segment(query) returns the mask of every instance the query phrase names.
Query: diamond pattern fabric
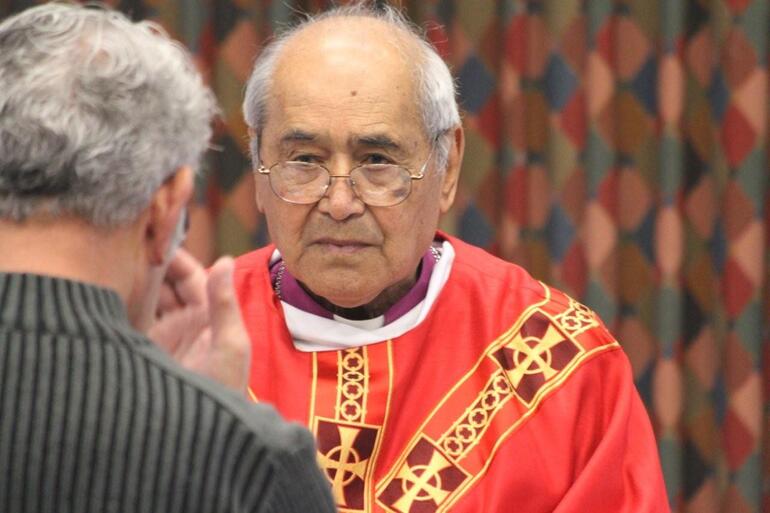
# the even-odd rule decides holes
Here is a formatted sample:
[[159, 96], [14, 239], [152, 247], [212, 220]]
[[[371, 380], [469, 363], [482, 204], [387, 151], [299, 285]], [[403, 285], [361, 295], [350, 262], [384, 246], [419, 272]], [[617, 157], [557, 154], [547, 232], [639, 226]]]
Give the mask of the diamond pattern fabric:
[[[770, 451], [766, 447], [770, 413], [770, 184], [768, 168], [768, 35], [770, 0], [392, 0], [424, 28], [457, 77], [467, 136], [466, 158], [456, 205], [440, 226], [525, 267], [536, 276], [567, 291], [596, 309], [619, 337], [630, 357], [637, 384], [653, 419], [673, 511], [703, 513], [770, 512]], [[266, 229], [255, 208], [244, 124], [240, 112], [241, 93], [255, 55], [275, 28], [295, 20], [298, 12], [323, 9], [328, 0], [214, 0], [200, 4], [174, 0], [115, 0], [109, 3], [135, 16], [154, 19], [194, 51], [199, 65], [220, 99], [222, 114], [206, 177], [201, 180], [188, 245], [206, 262], [221, 253], [242, 253], [267, 241]], [[0, 18], [34, 3], [23, 0], [0, 0]]]

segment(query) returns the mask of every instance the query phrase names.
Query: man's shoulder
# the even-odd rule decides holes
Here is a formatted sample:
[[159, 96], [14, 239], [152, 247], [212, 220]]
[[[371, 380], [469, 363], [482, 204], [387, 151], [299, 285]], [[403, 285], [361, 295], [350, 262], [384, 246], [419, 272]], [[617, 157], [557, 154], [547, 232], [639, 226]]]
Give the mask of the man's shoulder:
[[275, 251], [275, 246], [271, 244], [266, 246], [241, 255], [235, 258], [234, 281], [236, 292], [241, 300], [247, 298], [262, 297], [260, 291], [266, 291], [271, 290], [269, 274], [269, 266], [270, 260]]
[[[185, 418], [178, 417], [179, 422], [186, 422], [190, 419], [195, 419], [199, 434], [205, 436], [206, 431], [214, 437], [221, 423], [229, 424], [231, 432], [255, 439], [249, 445], [255, 448], [265, 448], [270, 452], [293, 452], [300, 442], [307, 443], [305, 430], [298, 425], [289, 423], [282, 419], [272, 406], [263, 404], [254, 404], [242, 394], [224, 387], [205, 377], [183, 368], [159, 349], [151, 344], [134, 347], [135, 352], [145, 361], [149, 374], [158, 373], [162, 378], [164, 393], [175, 388], [185, 409]], [[153, 381], [151, 380], [148, 393], [153, 394]], [[175, 416], [169, 416], [167, 420], [172, 423]]]
[[235, 258], [235, 269], [236, 273], [240, 273], [251, 272], [261, 270], [266, 270], [271, 257], [275, 250], [275, 247], [272, 243], [265, 246], [241, 255]]
[[455, 252], [452, 278], [466, 287], [473, 286], [480, 287], [486, 297], [493, 297], [497, 294], [504, 295], [516, 299], [515, 304], [526, 305], [538, 304], [541, 308], [558, 311], [577, 309], [583, 314], [596, 319], [601, 324], [595, 313], [566, 293], [535, 278], [523, 267], [495, 256], [483, 249], [450, 236], [445, 236], [445, 240], [449, 241]]
[[485, 286], [496, 284], [505, 289], [529, 289], [537, 293], [544, 293], [543, 284], [534, 278], [522, 267], [515, 263], [505, 260], [490, 253], [484, 249], [473, 245], [451, 236], [444, 235], [444, 239], [450, 243], [455, 253], [454, 261], [452, 265], [453, 271], [450, 279], [466, 281], [483, 281]]
[[[249, 483], [250, 487], [261, 490], [261, 495], [247, 493], [242, 511], [252, 510], [257, 502], [269, 504], [270, 511], [332, 512], [333, 508], [326, 482], [316, 467], [313, 437], [306, 428], [283, 419], [271, 405], [251, 402], [243, 393], [228, 389], [204, 377], [182, 368], [165, 355], [144, 346], [140, 351], [148, 365], [163, 376], [161, 390], [153, 390], [152, 384], [146, 388], [149, 394], [158, 393], [163, 399], [148, 396], [146, 403], [165, 404], [166, 411], [152, 409], [147, 412], [164, 419], [162, 423], [153, 425], [166, 432], [175, 432], [189, 442], [182, 448], [192, 453], [208, 454], [208, 466], [221, 466], [219, 473], [233, 477], [219, 493], [243, 493], [238, 483]], [[169, 390], [174, 390], [174, 396], [167, 395]]]

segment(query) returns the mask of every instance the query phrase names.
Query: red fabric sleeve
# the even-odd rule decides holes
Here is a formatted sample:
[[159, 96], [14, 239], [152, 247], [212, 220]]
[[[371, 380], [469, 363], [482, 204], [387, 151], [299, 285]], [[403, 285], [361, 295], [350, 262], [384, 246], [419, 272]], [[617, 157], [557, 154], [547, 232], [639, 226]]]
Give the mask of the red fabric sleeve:
[[630, 364], [621, 349], [612, 349], [595, 356], [581, 365], [558, 390], [544, 400], [537, 410], [501, 445], [484, 478], [477, 482], [455, 509], [459, 513], [495, 512], [558, 513], [666, 513], [670, 511], [661, 471], [655, 439], [647, 414], [633, 383]]
[[[670, 511], [660, 467], [657, 446], [647, 413], [633, 383], [630, 366], [621, 350], [602, 355], [588, 363], [582, 371], [591, 376], [582, 376], [582, 398], [593, 396], [596, 400], [579, 400], [580, 408], [579, 417], [590, 415], [600, 422], [600, 426], [590, 421], [577, 423], [575, 433], [583, 443], [593, 447], [563, 498], [555, 509], [553, 513], [665, 513]], [[601, 426], [601, 433], [590, 432]], [[589, 430], [581, 430], [581, 423]]]

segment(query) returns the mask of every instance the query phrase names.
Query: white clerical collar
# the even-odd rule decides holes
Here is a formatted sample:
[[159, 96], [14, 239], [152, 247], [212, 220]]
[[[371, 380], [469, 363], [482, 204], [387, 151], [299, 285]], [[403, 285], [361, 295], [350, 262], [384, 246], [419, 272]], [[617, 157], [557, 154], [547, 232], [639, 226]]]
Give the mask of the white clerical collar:
[[[292, 336], [294, 345], [297, 350], [305, 352], [312, 352], [343, 349], [363, 346], [384, 341], [398, 337], [418, 326], [427, 316], [431, 308], [449, 277], [455, 254], [449, 241], [443, 241], [441, 255], [432, 272], [425, 298], [406, 313], [389, 324], [384, 325], [384, 316], [373, 319], [358, 321], [342, 318], [337, 316], [333, 319], [324, 318], [301, 310], [281, 300], [287, 326]], [[281, 257], [276, 249], [271, 258], [271, 263]]]

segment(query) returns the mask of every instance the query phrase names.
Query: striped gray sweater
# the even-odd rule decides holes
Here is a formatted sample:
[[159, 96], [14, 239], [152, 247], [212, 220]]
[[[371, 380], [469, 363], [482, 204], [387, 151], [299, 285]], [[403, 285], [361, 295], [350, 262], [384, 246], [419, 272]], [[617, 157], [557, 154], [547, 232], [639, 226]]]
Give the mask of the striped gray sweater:
[[0, 513], [103, 513], [330, 512], [334, 511], [329, 486], [317, 467], [311, 435], [301, 427], [283, 422], [269, 406], [252, 404], [208, 380], [181, 369], [147, 339], [131, 329], [120, 297], [111, 291], [63, 279], [33, 275], [0, 273]]

